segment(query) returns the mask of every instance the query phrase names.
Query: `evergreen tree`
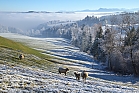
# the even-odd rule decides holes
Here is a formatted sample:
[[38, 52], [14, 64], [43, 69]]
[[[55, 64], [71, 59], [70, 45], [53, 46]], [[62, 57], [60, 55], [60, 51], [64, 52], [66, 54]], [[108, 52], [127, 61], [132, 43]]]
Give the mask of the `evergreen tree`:
[[[127, 54], [126, 52], [127, 56], [129, 53], [131, 61], [134, 73], [134, 75], [135, 75], [139, 74], [137, 73], [137, 69], [136, 64], [133, 58], [134, 47], [136, 43], [137, 40], [136, 35], [136, 31], [134, 27], [132, 27], [132, 28], [126, 35], [125, 39], [125, 43], [124, 44], [126, 49], [127, 49]], [[128, 48], [126, 48], [126, 47], [127, 47]]]
[[130, 46], [135, 45], [136, 37], [136, 31], [134, 27], [132, 27], [132, 29], [128, 32], [127, 33], [126, 38], [125, 36], [125, 41], [124, 45], [126, 46]]
[[97, 60], [101, 60], [101, 58], [100, 58], [103, 53], [103, 51], [102, 51], [100, 43], [101, 43], [103, 36], [102, 32], [103, 33], [102, 27], [100, 25], [97, 32], [96, 31], [96, 36], [91, 49], [91, 53]]
[[136, 31], [136, 38], [135, 36], [136, 43], [135, 41], [136, 45], [135, 46], [136, 50], [139, 50], [139, 26]]

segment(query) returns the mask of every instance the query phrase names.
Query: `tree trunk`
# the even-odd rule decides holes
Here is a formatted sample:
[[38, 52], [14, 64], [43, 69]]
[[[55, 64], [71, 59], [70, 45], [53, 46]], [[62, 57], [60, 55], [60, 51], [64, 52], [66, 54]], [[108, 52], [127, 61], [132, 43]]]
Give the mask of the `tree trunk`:
[[108, 67], [110, 71], [112, 70], [112, 66], [111, 62], [110, 51], [108, 54]]

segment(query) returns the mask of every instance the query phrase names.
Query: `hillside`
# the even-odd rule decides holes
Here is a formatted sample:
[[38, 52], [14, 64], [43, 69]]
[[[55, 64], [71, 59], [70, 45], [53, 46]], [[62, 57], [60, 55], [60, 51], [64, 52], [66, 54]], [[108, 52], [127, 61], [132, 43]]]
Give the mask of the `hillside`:
[[[35, 55], [42, 58], [46, 57], [46, 55], [43, 55], [41, 52], [26, 46], [18, 42], [15, 42], [11, 40], [4, 38], [0, 36], [0, 42], [1, 40], [0, 45], [0, 47], [6, 48], [14, 50], [19, 51], [23, 53], [26, 53]], [[48, 56], [47, 56], [48, 58], [50, 57]]]
[[[53, 62], [47, 61], [52, 59], [50, 58], [54, 58], [47, 55], [42, 54], [42, 52], [31, 48], [22, 44], [22, 43], [12, 41], [12, 40], [7, 39], [0, 36], [0, 54], [1, 52], [0, 59], [2, 61], [7, 61], [8, 64], [15, 65], [21, 65], [30, 66], [34, 66], [38, 67], [43, 68], [43, 66], [49, 67], [48, 66], [52, 65], [52, 63]], [[23, 60], [19, 60], [18, 56], [21, 54], [24, 54], [25, 55], [25, 59]]]
[[[47, 61], [46, 59], [43, 59], [32, 54], [24, 53], [26, 59], [22, 60], [18, 60], [18, 55], [22, 52], [9, 48], [0, 47], [0, 77], [1, 75], [0, 82], [0, 92], [15, 93], [15, 92], [28, 93], [32, 93], [36, 92], [43, 93], [93, 93], [101, 93], [105, 92], [114, 93], [139, 93], [138, 88], [139, 90], [138, 83], [138, 78], [134, 78], [133, 76], [126, 76], [117, 75], [111, 72], [105, 71], [100, 64], [95, 63], [91, 56], [86, 54], [87, 53], [80, 52], [78, 48], [71, 46], [68, 40], [61, 38], [35, 38], [14, 34], [10, 34], [6, 33], [8, 34], [0, 34], [0, 35], [10, 39], [16, 41], [20, 42], [26, 45], [41, 51], [44, 54], [48, 56], [48, 55], [52, 57], [51, 61]], [[83, 70], [86, 70], [89, 74], [89, 75], [85, 83], [84, 83], [81, 78], [78, 82], [73, 73], [74, 71], [78, 71], [79, 73]], [[67, 76], [64, 76], [64, 74], [59, 74], [58, 72], [58, 68], [60, 67], [67, 67], [70, 69], [67, 73]], [[93, 64], [93, 69], [92, 67]]]

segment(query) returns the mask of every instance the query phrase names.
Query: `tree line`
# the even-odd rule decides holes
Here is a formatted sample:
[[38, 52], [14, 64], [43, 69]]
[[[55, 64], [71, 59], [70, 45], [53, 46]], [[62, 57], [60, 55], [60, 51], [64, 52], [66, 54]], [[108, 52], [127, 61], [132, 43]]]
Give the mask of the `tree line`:
[[43, 30], [43, 35], [47, 35], [51, 36], [52, 35], [55, 37], [63, 37], [71, 40], [71, 43], [77, 47], [79, 47], [81, 51], [82, 51], [94, 56], [94, 60], [95, 59], [102, 63], [106, 65], [108, 70], [123, 74], [133, 74], [138, 77], [139, 73], [139, 25], [138, 27], [139, 21], [139, 12], [131, 13], [125, 13], [127, 12], [116, 15], [104, 16], [100, 18], [98, 18], [93, 16], [91, 17], [87, 16], [85, 19], [78, 21], [75, 23], [65, 25], [55, 26], [44, 31]]
[[[72, 44], [75, 45], [80, 48], [81, 51], [86, 52], [89, 54], [93, 55], [95, 59], [99, 61], [104, 63], [107, 67], [108, 70], [113, 71], [117, 73], [126, 74], [133, 74], [138, 77], [139, 73], [139, 32], [138, 21], [135, 20], [139, 20], [139, 14], [137, 13], [125, 13], [123, 14], [117, 15], [113, 15], [109, 16], [112, 17], [108, 20], [110, 24], [105, 24], [105, 26], [104, 27], [101, 23], [93, 25], [92, 27], [84, 26], [84, 25], [77, 30], [76, 33], [73, 30], [72, 39]], [[137, 16], [138, 14], [138, 18]]]

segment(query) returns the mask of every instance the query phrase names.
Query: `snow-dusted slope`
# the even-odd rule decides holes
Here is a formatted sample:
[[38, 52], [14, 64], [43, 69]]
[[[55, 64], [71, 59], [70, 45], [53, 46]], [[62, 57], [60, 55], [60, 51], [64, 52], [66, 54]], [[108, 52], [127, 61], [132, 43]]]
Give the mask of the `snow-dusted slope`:
[[[57, 65], [59, 66], [68, 66], [70, 69], [66, 76], [58, 74], [57, 69], [55, 70], [56, 72], [54, 73], [38, 69], [39, 68], [33, 68], [29, 67], [29, 68], [21, 66], [13, 67], [6, 66], [2, 65], [0, 65], [0, 73], [2, 77], [0, 81], [6, 80], [4, 81], [10, 80], [11, 81], [11, 85], [10, 86], [6, 85], [6, 82], [3, 84], [6, 92], [7, 91], [10, 93], [14, 92], [13, 93], [17, 91], [22, 93], [23, 92], [27, 93], [30, 92], [38, 92], [47, 93], [51, 92], [56, 93], [85, 93], [100, 93], [104, 92], [115, 93], [139, 93], [139, 87], [138, 78], [135, 78], [131, 76], [118, 76], [110, 72], [104, 71], [102, 70], [101, 66], [94, 61], [92, 56], [90, 56], [84, 53], [79, 51], [79, 49], [70, 45], [69, 41], [65, 39], [61, 38], [35, 38], [24, 36], [23, 36], [16, 34], [2, 34], [1, 32], [0, 36], [3, 36], [7, 38], [25, 43], [30, 46], [32, 47], [43, 51], [43, 53], [51, 55], [62, 59], [52, 59], [63, 64]], [[82, 72], [80, 71], [84, 70], [88, 71], [89, 75], [86, 82], [84, 83], [81, 78], [81, 80], [80, 81], [76, 81], [74, 75], [72, 74], [75, 70], [76, 71]], [[93, 64], [93, 69], [92, 67]]]
[[[105, 81], [95, 78], [88, 79], [85, 84], [81, 80], [76, 82], [75, 77], [71, 77], [57, 74], [58, 73], [53, 73], [41, 70], [38, 69], [34, 70], [31, 68], [21, 67], [23, 66], [15, 67], [10, 67], [2, 65], [0, 65], [0, 74], [4, 74], [3, 75], [0, 80], [1, 82], [4, 81], [6, 81], [1, 84], [3, 84], [5, 91], [3, 89], [3, 92], [13, 93], [17, 92], [22, 93], [27, 93], [31, 92], [32, 93], [36, 92], [43, 93], [50, 93], [48, 92], [57, 93], [100, 93], [104, 92], [121, 93], [121, 92], [125, 93], [134, 92], [134, 93], [138, 91], [137, 88], [130, 86], [129, 87], [125, 85], [125, 86], [121, 84], [121, 85], [113, 83], [114, 82]], [[10, 82], [9, 86], [8, 84], [7, 86], [9, 80]]]

